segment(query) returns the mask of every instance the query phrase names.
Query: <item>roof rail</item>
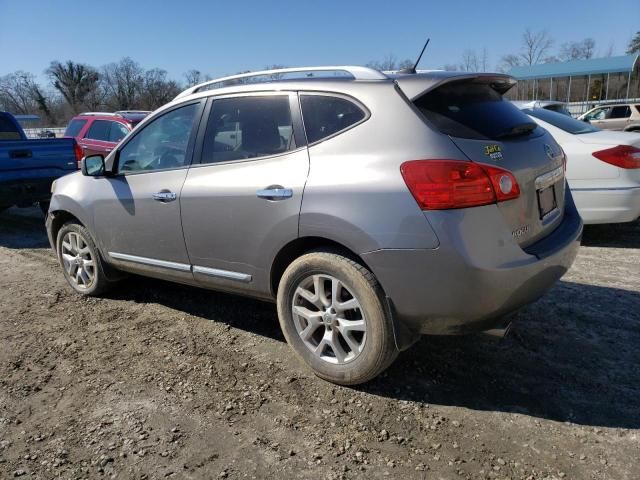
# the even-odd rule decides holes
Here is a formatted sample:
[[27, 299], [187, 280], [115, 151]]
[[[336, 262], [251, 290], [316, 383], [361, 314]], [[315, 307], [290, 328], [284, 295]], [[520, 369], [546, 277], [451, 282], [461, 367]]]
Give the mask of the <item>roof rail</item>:
[[121, 115], [124, 114], [147, 114], [151, 113], [151, 111], [145, 110], [120, 110], [113, 113]]
[[178, 94], [175, 98], [181, 98], [197, 92], [206, 87], [220, 83], [236, 80], [269, 75], [280, 75], [292, 73], [309, 73], [312, 77], [314, 72], [343, 72], [351, 75], [354, 80], [385, 80], [389, 78], [383, 73], [377, 70], [371, 68], [359, 66], [325, 66], [321, 67], [300, 67], [266, 70], [239, 74], [210, 80], [191, 87]]
[[116, 112], [117, 113], [107, 112], [84, 112], [77, 115], [86, 116], [118, 116], [120, 115]]

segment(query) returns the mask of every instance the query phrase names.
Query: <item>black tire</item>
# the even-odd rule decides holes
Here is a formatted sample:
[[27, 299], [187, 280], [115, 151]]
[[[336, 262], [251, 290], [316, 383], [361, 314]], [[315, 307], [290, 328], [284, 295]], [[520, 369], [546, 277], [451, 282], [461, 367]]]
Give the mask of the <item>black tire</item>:
[[[284, 273], [280, 281], [277, 296], [277, 307], [280, 324], [286, 340], [293, 349], [314, 372], [317, 376], [334, 383], [344, 385], [353, 385], [365, 383], [380, 374], [394, 361], [398, 354], [395, 343], [392, 324], [387, 315], [382, 289], [372, 272], [357, 262], [339, 253], [328, 251], [314, 251], [301, 256], [291, 263]], [[345, 363], [331, 363], [312, 351], [309, 343], [318, 341], [313, 338], [305, 343], [298, 331], [294, 320], [293, 303], [297, 288], [314, 275], [326, 275], [337, 279], [349, 295], [359, 303], [359, 308], [365, 321], [366, 337], [359, 352], [353, 359]], [[320, 336], [332, 329], [322, 319], [323, 324], [317, 328]], [[343, 340], [342, 345], [347, 345]]]
[[[101, 256], [88, 230], [83, 226], [75, 222], [71, 221], [64, 224], [58, 232], [56, 243], [56, 252], [60, 263], [63, 269], [63, 273], [69, 285], [77, 292], [86, 296], [99, 296], [105, 292], [112, 284], [105, 275]], [[81, 286], [78, 281], [74, 280], [65, 266], [65, 262], [63, 259], [63, 241], [68, 234], [77, 235], [83, 240], [83, 248], [86, 246], [93, 262], [93, 274], [91, 280], [88, 284]]]

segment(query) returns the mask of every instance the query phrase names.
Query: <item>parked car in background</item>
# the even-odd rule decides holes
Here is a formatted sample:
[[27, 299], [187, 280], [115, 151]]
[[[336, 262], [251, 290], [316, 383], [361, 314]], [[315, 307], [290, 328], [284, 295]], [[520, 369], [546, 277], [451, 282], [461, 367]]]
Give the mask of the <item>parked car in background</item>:
[[[82, 172], [56, 181], [47, 224], [48, 235], [70, 286], [82, 295], [99, 295], [124, 271], [276, 301], [281, 328], [292, 349], [321, 377], [340, 384], [358, 384], [375, 377], [422, 334], [460, 334], [505, 326], [504, 315], [539, 298], [569, 269], [578, 249], [583, 226], [564, 179], [564, 154], [551, 136], [501, 96], [517, 82], [503, 74], [444, 72], [389, 75], [365, 67], [318, 67], [242, 74], [191, 87], [156, 112], [109, 154], [85, 157]], [[224, 86], [232, 81], [262, 76], [271, 80]], [[299, 72], [304, 78], [286, 79], [286, 75]]]
[[589, 123], [601, 129], [611, 130], [632, 131], [640, 131], [640, 105], [636, 104], [614, 104], [595, 107], [577, 118]]
[[86, 155], [101, 154], [106, 156], [136, 125], [150, 113], [149, 111], [137, 111], [119, 111], [114, 113], [98, 112], [88, 112], [77, 115], [70, 122], [65, 132], [64, 137], [74, 137]]
[[567, 157], [566, 177], [572, 192], [578, 210], [585, 224], [614, 223], [630, 222], [640, 218], [640, 133], [604, 131], [584, 122], [540, 108], [522, 110], [541, 126], [550, 132], [563, 149]]
[[521, 109], [528, 108], [541, 108], [560, 113], [570, 117], [572, 116], [566, 106], [566, 103], [557, 101], [532, 100], [534, 101], [512, 101], [516, 106]]
[[56, 133], [51, 130], [45, 129], [38, 132], [38, 137], [41, 138], [56, 138]]
[[58, 177], [77, 170], [77, 165], [83, 154], [74, 139], [28, 139], [20, 125], [9, 112], [0, 112], [0, 211], [13, 206], [23, 207], [38, 203], [46, 211], [51, 193], [51, 183]]

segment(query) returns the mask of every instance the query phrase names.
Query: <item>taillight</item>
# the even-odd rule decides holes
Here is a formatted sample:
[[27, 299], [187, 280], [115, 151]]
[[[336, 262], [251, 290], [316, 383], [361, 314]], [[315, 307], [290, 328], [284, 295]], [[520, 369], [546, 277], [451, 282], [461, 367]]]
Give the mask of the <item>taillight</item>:
[[81, 161], [84, 155], [83, 151], [79, 144], [78, 143], [74, 143], [74, 152], [76, 159], [78, 168], [81, 168]]
[[401, 166], [401, 173], [408, 187], [421, 209], [425, 210], [452, 209], [485, 205], [517, 198], [520, 194], [519, 186], [515, 177], [511, 172], [500, 168], [488, 165], [456, 160], [417, 160], [405, 162]]
[[628, 169], [636, 169], [640, 168], [640, 149], [627, 145], [620, 145], [607, 149], [594, 152], [592, 155], [602, 161], [621, 168]]

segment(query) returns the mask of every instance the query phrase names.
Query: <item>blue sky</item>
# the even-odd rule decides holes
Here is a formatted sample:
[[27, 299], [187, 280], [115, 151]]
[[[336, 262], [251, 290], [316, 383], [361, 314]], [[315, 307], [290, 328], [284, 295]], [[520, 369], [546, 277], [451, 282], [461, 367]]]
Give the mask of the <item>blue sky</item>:
[[392, 53], [399, 58], [416, 57], [426, 36], [431, 37], [431, 43], [422, 63], [421, 68], [438, 68], [445, 64], [460, 63], [464, 50], [488, 48], [491, 68], [495, 67], [502, 55], [519, 50], [522, 32], [529, 26], [534, 30], [548, 29], [558, 47], [564, 42], [591, 37], [596, 40], [596, 52], [604, 52], [613, 43], [614, 54], [623, 54], [632, 35], [640, 29], [640, 0], [536, 0], [532, 2], [510, 1], [377, 1], [274, 1], [228, 0], [223, 2], [188, 0], [175, 1], [111, 0], [107, 2], [55, 0], [0, 0], [0, 76], [18, 70], [29, 71], [41, 77], [51, 60], [72, 60], [99, 66], [130, 56], [147, 68], [159, 67], [167, 70], [172, 78], [183, 80], [182, 73], [192, 68], [216, 76], [260, 68], [270, 64], [303, 65], [363, 64]]

